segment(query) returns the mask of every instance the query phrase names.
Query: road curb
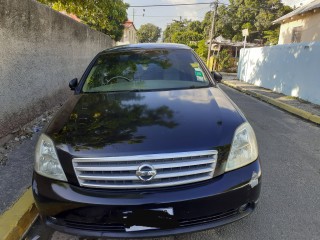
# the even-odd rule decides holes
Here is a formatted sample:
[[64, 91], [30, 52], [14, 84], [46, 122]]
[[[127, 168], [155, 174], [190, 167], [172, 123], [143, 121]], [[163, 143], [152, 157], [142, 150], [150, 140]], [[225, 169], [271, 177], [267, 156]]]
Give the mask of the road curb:
[[25, 233], [30, 227], [33, 222], [38, 215], [37, 209], [36, 209], [33, 198], [31, 188], [29, 188], [18, 200], [10, 209], [3, 213], [0, 217], [0, 240], [19, 240]]
[[304, 119], [312, 122], [318, 124], [320, 124], [320, 116], [315, 115], [311, 113], [297, 108], [282, 102], [266, 96], [249, 90], [247, 90], [234, 84], [230, 83], [226, 81], [222, 81], [223, 84], [227, 86], [231, 87], [242, 92], [257, 98], [271, 104], [280, 108], [284, 110], [300, 117]]

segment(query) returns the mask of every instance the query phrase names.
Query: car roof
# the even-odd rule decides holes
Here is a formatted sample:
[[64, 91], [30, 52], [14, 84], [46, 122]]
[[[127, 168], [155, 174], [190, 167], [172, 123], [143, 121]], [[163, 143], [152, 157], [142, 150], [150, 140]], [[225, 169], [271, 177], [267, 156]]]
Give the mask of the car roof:
[[137, 44], [131, 44], [118, 46], [107, 49], [101, 52], [104, 53], [121, 51], [126, 51], [143, 50], [162, 49], [185, 49], [190, 50], [191, 48], [183, 44], [165, 43], [141, 43]]

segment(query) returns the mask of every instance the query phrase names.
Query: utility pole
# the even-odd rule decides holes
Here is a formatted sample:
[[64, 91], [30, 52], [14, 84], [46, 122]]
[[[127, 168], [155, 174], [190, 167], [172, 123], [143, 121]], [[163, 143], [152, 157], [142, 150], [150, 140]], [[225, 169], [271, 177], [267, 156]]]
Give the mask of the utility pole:
[[132, 20], [134, 23], [134, 19], [135, 11], [133, 7], [132, 11], [133, 9], [133, 20]]
[[244, 43], [244, 48], [246, 48], [247, 36], [245, 36]]
[[[207, 60], [207, 64], [209, 65], [210, 58], [211, 52], [212, 43], [212, 39], [214, 35], [215, 29], [215, 25], [217, 10], [218, 4], [218, 0], [217, 0], [212, 4], [214, 5], [212, 21], [210, 34], [208, 35], [210, 35], [209, 44]], [[210, 70], [212, 70], [211, 68]]]

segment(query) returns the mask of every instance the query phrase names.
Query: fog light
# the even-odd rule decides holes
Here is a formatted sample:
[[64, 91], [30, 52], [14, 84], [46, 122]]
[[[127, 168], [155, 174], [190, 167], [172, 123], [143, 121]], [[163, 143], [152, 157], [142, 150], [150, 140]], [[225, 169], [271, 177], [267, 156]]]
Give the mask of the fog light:
[[47, 217], [49, 221], [53, 223], [57, 223], [58, 222], [57, 218], [49, 216]]
[[239, 213], [245, 212], [248, 208], [250, 204], [249, 203], [245, 203], [247, 204], [242, 204], [244, 205], [240, 206], [239, 211]]
[[258, 185], [259, 181], [258, 178], [259, 180], [259, 174], [255, 172], [253, 172], [252, 177], [249, 183], [249, 185], [253, 188]]

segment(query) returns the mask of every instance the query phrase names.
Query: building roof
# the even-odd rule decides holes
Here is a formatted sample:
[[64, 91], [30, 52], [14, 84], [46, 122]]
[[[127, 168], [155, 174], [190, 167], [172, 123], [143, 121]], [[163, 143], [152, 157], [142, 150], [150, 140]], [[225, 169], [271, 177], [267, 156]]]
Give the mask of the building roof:
[[133, 21], [129, 20], [128, 20], [124, 23], [124, 27], [126, 28], [130, 28], [132, 25], [136, 31], [137, 30], [134, 25]]
[[279, 18], [272, 22], [274, 23], [278, 23], [282, 22], [282, 21], [295, 16], [298, 15], [311, 11], [315, 9], [320, 8], [320, 0], [315, 0], [311, 2], [300, 7], [299, 7], [291, 12]]
[[[239, 47], [243, 47], [244, 43], [242, 42], [233, 42], [229, 39], [227, 39], [223, 38], [221, 35], [216, 38], [212, 40], [212, 44], [213, 46], [217, 45], [226, 46]], [[248, 47], [256, 47], [261, 45], [255, 43], [251, 43], [247, 42], [246, 45]], [[208, 39], [207, 44], [209, 44], [209, 40]]]

